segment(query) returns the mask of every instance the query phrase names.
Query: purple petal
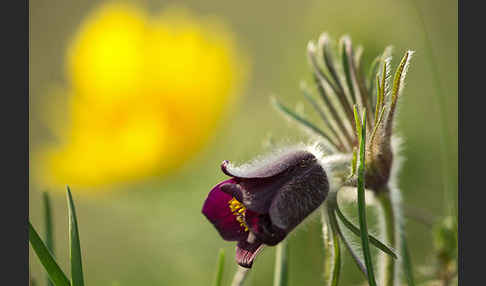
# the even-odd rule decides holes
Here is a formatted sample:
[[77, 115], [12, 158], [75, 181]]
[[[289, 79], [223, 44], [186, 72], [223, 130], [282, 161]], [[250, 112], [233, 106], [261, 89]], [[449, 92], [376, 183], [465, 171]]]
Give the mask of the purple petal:
[[243, 198], [243, 194], [242, 191], [243, 191], [240, 185], [234, 182], [236, 181], [232, 180], [227, 180], [233, 182], [227, 182], [223, 184], [220, 185], [220, 190], [229, 195], [230, 195], [240, 202], [242, 202]]
[[284, 153], [273, 157], [266, 160], [262, 160], [260, 164], [248, 165], [243, 168], [239, 167], [233, 167], [230, 162], [226, 160], [222, 162], [221, 169], [227, 176], [244, 179], [259, 178], [268, 178], [279, 174], [302, 161], [304, 161], [310, 158], [314, 158], [314, 155], [306, 151], [301, 151], [289, 150]]
[[235, 258], [237, 263], [241, 266], [247, 268], [251, 268], [254, 260], [257, 254], [263, 249], [264, 245], [260, 242], [256, 241], [252, 243], [249, 243], [245, 240], [238, 242], [236, 249], [236, 253]]
[[227, 185], [222, 190], [230, 194], [238, 194], [238, 200], [242, 202], [248, 209], [261, 214], [268, 213], [273, 200], [281, 188], [290, 182], [296, 176], [300, 176], [303, 172], [305, 173], [309, 166], [316, 164], [316, 158], [312, 153], [305, 151], [300, 151], [290, 150], [274, 158], [269, 158], [264, 165], [258, 166], [248, 166], [237, 168], [232, 167], [228, 161], [224, 161], [221, 167], [226, 174], [235, 177], [234, 181], [237, 185]]
[[221, 182], [215, 186], [210, 192], [203, 206], [202, 212], [215, 227], [224, 240], [235, 241], [245, 240], [247, 238], [248, 234], [236, 219], [236, 217], [230, 210], [228, 203], [233, 197], [232, 196], [221, 191], [220, 186], [224, 184], [232, 182], [232, 179]]
[[305, 219], [311, 213], [320, 206], [327, 197], [329, 186], [326, 173], [319, 164], [312, 164], [305, 171], [297, 176], [292, 177], [290, 181], [282, 187], [272, 201], [271, 206], [268, 212], [273, 225], [284, 230], [288, 233]]

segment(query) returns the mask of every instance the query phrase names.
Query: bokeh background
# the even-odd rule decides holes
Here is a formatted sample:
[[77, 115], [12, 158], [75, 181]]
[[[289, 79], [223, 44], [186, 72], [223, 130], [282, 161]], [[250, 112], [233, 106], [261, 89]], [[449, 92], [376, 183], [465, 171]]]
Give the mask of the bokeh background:
[[[327, 31], [334, 38], [348, 33], [356, 44], [363, 44], [365, 66], [388, 44], [394, 44], [396, 58], [408, 48], [416, 51], [409, 73], [407, 85], [402, 98], [397, 128], [406, 140], [403, 153], [406, 159], [403, 165], [400, 182], [405, 205], [424, 210], [429, 217], [445, 215], [440, 161], [439, 110], [433, 87], [433, 78], [426, 57], [422, 26], [411, 1], [385, 0], [357, 1], [190, 1], [143, 0], [126, 2], [139, 7], [149, 15], [158, 15], [169, 7], [183, 8], [194, 17], [208, 17], [217, 20], [232, 36], [237, 48], [236, 61], [244, 66], [244, 73], [233, 93], [237, 99], [224, 108], [217, 125], [205, 143], [194, 153], [169, 172], [156, 173], [125, 182], [119, 177], [115, 185], [83, 186], [70, 183], [77, 208], [84, 262], [85, 279], [89, 285], [174, 285], [207, 284], [212, 281], [218, 248], [225, 248], [227, 256], [224, 283], [228, 284], [236, 267], [234, 261], [234, 243], [224, 242], [200, 213], [202, 204], [210, 188], [224, 177], [219, 168], [222, 160], [245, 161], [265, 151], [264, 142], [270, 138], [277, 142], [296, 142], [307, 137], [273, 110], [268, 96], [275, 95], [293, 106], [302, 100], [299, 90], [299, 81], [310, 81], [311, 75], [306, 56], [306, 45], [309, 40], [316, 40], [321, 32]], [[77, 1], [38, 0], [30, 2], [30, 169], [29, 215], [32, 222], [41, 232], [44, 228], [42, 217], [42, 191], [49, 189], [53, 203], [56, 255], [63, 269], [68, 270], [66, 201], [63, 186], [47, 185], [40, 174], [49, 171], [35, 156], [61, 137], [52, 133], [52, 126], [65, 121], [70, 99], [68, 93], [58, 92], [58, 87], [69, 86], [69, 76], [66, 72], [66, 53], [82, 22], [105, 2], [92, 0]], [[457, 0], [416, 1], [424, 16], [437, 62], [444, 93], [441, 97], [446, 107], [445, 123], [450, 149], [448, 160], [451, 188], [457, 191], [457, 159], [458, 41]], [[290, 236], [290, 285], [319, 285], [322, 281], [322, 244], [319, 220], [316, 216]], [[412, 258], [417, 271], [431, 263], [432, 238], [429, 228], [413, 219], [408, 219], [408, 234]], [[258, 258], [246, 285], [269, 285], [272, 281], [275, 249], [267, 248]], [[346, 256], [342, 285], [355, 285], [363, 280], [350, 259]], [[43, 284], [44, 271], [30, 249], [31, 276]], [[319, 120], [308, 105], [303, 106], [308, 116]]]

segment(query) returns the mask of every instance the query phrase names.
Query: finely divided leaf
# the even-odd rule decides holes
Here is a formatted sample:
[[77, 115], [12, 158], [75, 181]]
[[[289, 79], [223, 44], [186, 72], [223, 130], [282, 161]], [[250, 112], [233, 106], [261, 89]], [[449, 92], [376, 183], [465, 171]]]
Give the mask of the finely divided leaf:
[[[359, 237], [361, 233], [360, 229], [354, 225], [351, 221], [348, 220], [340, 210], [337, 206], [336, 211], [336, 212], [338, 216], [343, 223], [351, 232]], [[395, 259], [397, 259], [397, 255], [394, 252], [394, 251], [389, 248], [384, 244], [381, 242], [376, 238], [370, 234], [369, 235], [369, 239], [372, 244]]]

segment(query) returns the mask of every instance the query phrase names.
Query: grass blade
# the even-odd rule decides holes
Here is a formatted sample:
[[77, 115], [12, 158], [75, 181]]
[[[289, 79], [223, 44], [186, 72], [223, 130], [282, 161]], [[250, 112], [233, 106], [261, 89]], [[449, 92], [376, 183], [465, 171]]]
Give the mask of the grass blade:
[[276, 258], [274, 276], [274, 281], [273, 285], [276, 286], [287, 286], [288, 282], [288, 258], [287, 260], [288, 254], [288, 241], [289, 240], [285, 239], [284, 240], [280, 242], [277, 246], [276, 253]]
[[34, 251], [38, 257], [41, 263], [44, 267], [54, 285], [59, 286], [69, 286], [70, 284], [69, 280], [60, 268], [47, 248], [32, 225], [29, 220], [29, 241]]
[[[368, 281], [371, 286], [376, 286], [376, 280], [375, 280], [369, 244], [369, 238], [366, 219], [366, 213], [365, 190], [365, 179], [364, 175], [365, 171], [365, 159], [366, 137], [366, 109], [363, 116], [363, 117], [360, 135], [359, 159], [358, 176], [358, 208], [360, 227], [361, 232], [360, 233], [364, 258], [368, 276]], [[360, 119], [356, 119], [357, 122]]]
[[[55, 257], [54, 244], [53, 235], [53, 231], [52, 214], [51, 209], [50, 200], [49, 196], [47, 192], [44, 192], [43, 195], [44, 210], [45, 228], [45, 240], [47, 249], [48, 249], [53, 257]], [[49, 278], [48, 276], [47, 279], [47, 285], [49, 286], [53, 286], [53, 284]]]
[[222, 284], [222, 279], [224, 271], [225, 254], [223, 249], [220, 249], [218, 255], [217, 265], [217, 269], [215, 275], [214, 281], [212, 285], [215, 286], [221, 286]]
[[[352, 222], [348, 220], [340, 210], [337, 206], [336, 211], [336, 212], [341, 221], [351, 232], [359, 237], [360, 237], [361, 232], [359, 228], [355, 226]], [[395, 259], [397, 259], [397, 255], [389, 248], [388, 247], [373, 236], [369, 234], [369, 240], [372, 244], [385, 253], [386, 253]]]
[[69, 219], [69, 231], [70, 251], [71, 273], [71, 282], [72, 286], [84, 286], [83, 272], [82, 267], [82, 257], [80, 245], [79, 234], [76, 213], [74, 204], [69, 186], [67, 186], [68, 213]]

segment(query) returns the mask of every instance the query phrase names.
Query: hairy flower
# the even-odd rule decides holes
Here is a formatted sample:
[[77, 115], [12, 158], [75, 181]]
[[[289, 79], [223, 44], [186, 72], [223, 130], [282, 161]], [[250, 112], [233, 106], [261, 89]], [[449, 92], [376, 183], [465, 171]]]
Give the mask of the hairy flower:
[[[137, 180], [173, 170], [195, 155], [209, 140], [228, 108], [232, 106], [243, 78], [240, 70], [245, 70], [242, 58], [237, 51], [232, 35], [220, 24], [200, 19], [182, 10], [169, 9], [156, 17], [150, 17], [138, 7], [126, 4], [108, 4], [96, 10], [83, 22], [68, 49], [66, 59], [68, 87], [63, 96], [70, 95], [66, 120], [56, 118], [48, 123], [57, 133], [60, 144], [42, 149], [40, 159], [42, 172], [39, 176], [46, 185], [70, 184], [85, 187], [90, 187]], [[65, 126], [55, 126], [61, 122], [66, 122]]]
[[256, 165], [248, 165], [237, 168], [232, 166], [228, 161], [224, 161], [221, 167], [223, 172], [231, 178], [216, 185], [210, 192], [203, 206], [202, 212], [215, 227], [223, 239], [231, 241], [238, 241], [236, 252], [236, 260], [239, 265], [249, 268], [252, 266], [255, 257], [264, 245], [276, 245], [281, 241], [312, 212], [321, 205], [327, 196], [329, 189], [327, 174], [315, 155], [305, 150], [289, 150], [278, 155], [263, 161]]
[[[396, 70], [392, 80], [391, 71], [391, 46], [386, 48], [383, 53], [377, 56], [373, 62], [367, 75], [363, 74], [361, 61], [363, 50], [362, 46], [354, 47], [349, 36], [344, 36], [336, 43], [330, 39], [327, 33], [323, 33], [316, 44], [312, 40], [308, 45], [308, 59], [311, 65], [316, 89], [322, 100], [322, 105], [317, 102], [312, 95], [312, 91], [304, 82], [301, 87], [305, 97], [319, 114], [324, 124], [324, 129], [304, 118], [276, 100], [274, 100], [276, 107], [288, 117], [294, 120], [307, 130], [318, 136], [327, 149], [334, 153], [351, 153], [359, 148], [359, 138], [354, 129], [356, 117], [353, 109], [359, 107], [366, 111], [367, 138], [365, 183], [367, 188], [377, 192], [383, 191], [390, 179], [396, 146], [392, 146], [392, 141], [398, 142], [393, 130], [397, 105], [404, 88], [405, 79], [414, 51], [406, 51]], [[356, 185], [356, 178], [352, 178], [350, 185]]]

